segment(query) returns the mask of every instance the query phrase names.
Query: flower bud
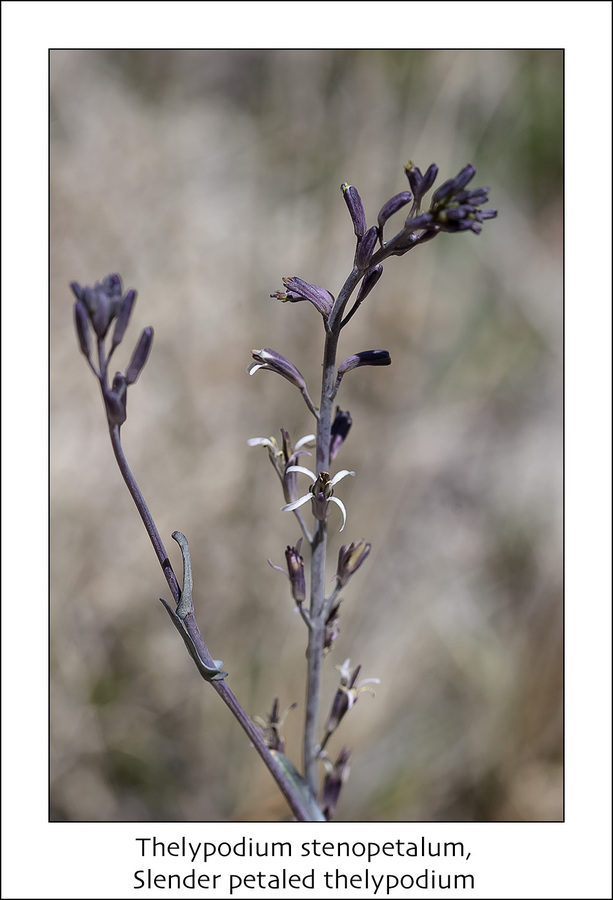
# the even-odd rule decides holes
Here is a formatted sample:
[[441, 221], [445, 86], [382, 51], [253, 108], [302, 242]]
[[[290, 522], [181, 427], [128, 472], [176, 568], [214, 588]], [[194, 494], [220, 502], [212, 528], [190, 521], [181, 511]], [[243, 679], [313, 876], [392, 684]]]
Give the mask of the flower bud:
[[86, 309], [84, 303], [79, 299], [75, 301], [74, 308], [75, 325], [81, 352], [89, 359], [91, 351], [91, 346], [89, 328], [89, 321]]
[[357, 190], [354, 186], [345, 183], [340, 186], [353, 223], [355, 235], [360, 238], [364, 235], [366, 228], [366, 223], [365, 214], [360, 196]]
[[415, 195], [417, 195], [421, 183], [423, 179], [423, 176], [420, 169], [410, 161], [405, 167], [405, 173], [409, 181], [412, 190]]
[[106, 390], [104, 396], [107, 413], [107, 417], [110, 425], [121, 425], [125, 422], [127, 414], [126, 409], [127, 382], [125, 376], [121, 373], [117, 372], [113, 380], [112, 390]]
[[334, 460], [340, 448], [347, 436], [352, 424], [352, 419], [349, 411], [343, 411], [337, 406], [334, 420], [331, 427], [330, 448], [330, 463]]
[[322, 801], [322, 809], [327, 821], [330, 821], [337, 807], [340, 792], [349, 775], [350, 768], [349, 763], [350, 752], [343, 746], [334, 764], [324, 778], [323, 784]]
[[414, 194], [415, 209], [419, 207], [421, 199], [431, 187], [435, 180], [438, 173], [438, 168], [435, 164], [431, 164], [423, 176], [420, 169], [411, 162], [404, 168]]
[[350, 707], [353, 699], [343, 684], [336, 691], [330, 711], [324, 727], [325, 734], [332, 734], [338, 727], [341, 721]]
[[85, 289], [76, 282], [70, 282], [70, 286], [74, 293], [77, 300], [82, 301], [84, 300], [84, 293]]
[[337, 375], [341, 376], [352, 369], [362, 366], [386, 366], [391, 364], [391, 358], [389, 352], [385, 350], [369, 350], [356, 353], [344, 360], [339, 366]]
[[445, 182], [437, 190], [432, 197], [431, 206], [437, 205], [443, 203], [463, 189], [466, 185], [474, 176], [476, 171], [473, 166], [469, 164], [460, 171], [456, 177]]
[[349, 545], [345, 545], [340, 548], [336, 576], [339, 588], [343, 588], [352, 575], [358, 570], [369, 554], [371, 549], [371, 544], [364, 539], [360, 539], [358, 542], [353, 542]]
[[327, 290], [319, 286], [310, 284], [295, 276], [293, 277], [284, 277], [282, 280], [286, 288], [285, 292], [276, 292], [270, 295], [273, 298], [279, 299], [283, 302], [298, 302], [302, 300], [307, 300], [312, 303], [325, 319], [329, 315], [334, 301], [334, 296]]
[[306, 596], [306, 590], [304, 570], [304, 560], [300, 553], [301, 538], [295, 547], [287, 546], [285, 553], [288, 571], [291, 587], [292, 595], [297, 604], [302, 604]]
[[108, 330], [111, 319], [111, 308], [110, 299], [104, 291], [100, 290], [96, 290], [94, 296], [94, 309], [92, 315], [92, 323], [95, 331], [99, 338], [104, 338]]
[[126, 383], [131, 384], [135, 383], [147, 361], [151, 349], [153, 338], [153, 328], [147, 326], [143, 331], [133, 354], [126, 372]]
[[355, 258], [355, 264], [360, 271], [368, 268], [368, 265], [375, 248], [379, 236], [379, 232], [377, 226], [372, 226], [363, 236], [359, 241], [356, 251]]
[[433, 222], [435, 217], [430, 213], [425, 213], [413, 218], [410, 215], [405, 222], [405, 231], [411, 233], [416, 230], [424, 228]]
[[386, 221], [400, 209], [408, 203], [409, 203], [412, 198], [411, 192], [405, 191], [396, 195], [386, 202], [378, 214], [378, 223], [380, 235]]
[[255, 362], [250, 364], [247, 370], [251, 376], [260, 369], [273, 371], [279, 374], [302, 391], [306, 389], [306, 383], [304, 378], [296, 367], [288, 360], [280, 354], [273, 350], [266, 348], [260, 350], [253, 350], [252, 353]]
[[133, 290], [129, 290], [121, 302], [114, 330], [111, 348], [112, 349], [121, 343], [125, 334], [136, 297], [136, 292]]
[[360, 305], [372, 290], [380, 278], [383, 272], [383, 265], [377, 265], [370, 269], [363, 278], [358, 293], [356, 300], [356, 306]]

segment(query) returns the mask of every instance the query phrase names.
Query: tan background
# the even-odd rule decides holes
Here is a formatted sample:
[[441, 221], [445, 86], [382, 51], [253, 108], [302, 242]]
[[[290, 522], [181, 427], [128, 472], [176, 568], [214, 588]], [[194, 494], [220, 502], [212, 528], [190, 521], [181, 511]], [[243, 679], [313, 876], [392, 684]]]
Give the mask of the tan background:
[[223, 658], [230, 685], [249, 713], [264, 715], [277, 694], [283, 707], [299, 702], [285, 726], [289, 754], [298, 761], [304, 687], [304, 628], [288, 598], [286, 581], [265, 562], [282, 563], [285, 545], [299, 537], [264, 450], [247, 448], [249, 436], [310, 432], [313, 419], [291, 385], [267, 373], [246, 376], [251, 348], [273, 347], [299, 366], [316, 398], [321, 359], [322, 324], [310, 304], [280, 305], [267, 296], [290, 274], [338, 291], [352, 263], [353, 231], [338, 185], [347, 180], [359, 187], [370, 225], [385, 199], [408, 187], [402, 167], [410, 158], [423, 169], [437, 161], [441, 182], [471, 161], [500, 214], [480, 235], [446, 235], [387, 265], [381, 282], [344, 333], [341, 354], [377, 347], [390, 350], [393, 366], [348, 373], [338, 401], [353, 414], [354, 427], [336, 464], [358, 472], [336, 489], [349, 510], [346, 531], [332, 539], [331, 577], [339, 544], [364, 536], [374, 544], [370, 558], [345, 591], [340, 636], [326, 663], [324, 703], [332, 701], [338, 665], [347, 657], [381, 680], [375, 699], [363, 694], [330, 745], [352, 747], [352, 770], [336, 818], [360, 820], [547, 820], [562, 816], [562, 52], [556, 51], [56, 51], [51, 54], [51, 813], [52, 820], [276, 820], [289, 814], [270, 777], [218, 697], [202, 683], [157, 598], [170, 595], [144, 530], [114, 464], [97, 387], [73, 334], [70, 280], [89, 284], [116, 270], [139, 293], [129, 333], [114, 362], [124, 369], [142, 326], [156, 329], [152, 357], [130, 396], [124, 448], [178, 571], [181, 557], [169, 533], [178, 528], [188, 536], [194, 557], [197, 616], [212, 653]]

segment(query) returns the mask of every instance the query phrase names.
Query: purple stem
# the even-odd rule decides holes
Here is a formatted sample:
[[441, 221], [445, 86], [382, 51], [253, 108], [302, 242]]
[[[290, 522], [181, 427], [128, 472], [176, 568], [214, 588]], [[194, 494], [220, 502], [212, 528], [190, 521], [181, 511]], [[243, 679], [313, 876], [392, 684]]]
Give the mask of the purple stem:
[[[311, 821], [312, 817], [305, 807], [294, 786], [271, 753], [261, 733], [244, 710], [233, 693], [224, 681], [210, 681], [211, 685], [234, 715], [268, 768], [298, 821]], [[179, 603], [181, 592], [162, 540], [146, 503], [126, 460], [121, 443], [119, 425], [114, 425], [110, 430], [111, 441], [116, 460], [129, 492], [133, 499], [151, 541], [176, 604]], [[214, 662], [203, 639], [193, 614], [188, 614], [183, 623], [193, 641], [203, 662], [208, 666], [215, 667]]]

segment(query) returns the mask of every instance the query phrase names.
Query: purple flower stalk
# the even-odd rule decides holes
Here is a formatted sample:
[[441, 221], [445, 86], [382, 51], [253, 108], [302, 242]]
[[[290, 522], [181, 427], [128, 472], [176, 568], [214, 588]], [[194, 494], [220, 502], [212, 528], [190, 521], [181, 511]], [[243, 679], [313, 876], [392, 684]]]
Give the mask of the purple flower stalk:
[[[288, 578], [291, 601], [307, 629], [306, 698], [303, 737], [303, 774], [286, 755], [277, 696], [266, 719], [252, 721], [227, 686], [221, 661], [212, 658], [196, 622], [192, 594], [193, 582], [188, 541], [181, 532], [172, 532], [183, 556], [183, 576], [181, 588], [155, 524], [123, 453], [119, 431], [127, 419], [127, 389], [137, 381], [149, 358], [153, 341], [153, 328], [144, 328], [124, 373], [117, 371], [109, 384], [109, 361], [125, 336], [134, 310], [136, 291], [124, 292], [120, 276], [113, 274], [87, 288], [73, 281], [75, 329], [79, 348], [100, 384], [115, 458], [148, 533], [171, 592], [176, 608], [161, 600], [203, 679], [215, 690], [241, 725], [285, 796], [295, 818], [302, 822], [331, 820], [349, 772], [349, 750], [343, 746], [333, 764], [325, 748], [363, 692], [371, 692], [376, 678], [357, 680], [362, 666], [352, 668], [348, 657], [339, 667], [340, 680], [325, 722], [320, 730], [323, 663], [339, 636], [342, 593], [369, 556], [372, 546], [364, 537], [340, 546], [333, 581], [326, 577], [329, 514], [332, 504], [340, 510], [343, 530], [348, 519], [346, 507], [333, 490], [342, 479], [356, 473], [345, 468], [330, 476], [331, 464], [343, 448], [353, 422], [349, 411], [334, 407], [344, 374], [356, 368], [388, 367], [392, 361], [387, 350], [357, 350], [337, 363], [340, 334], [380, 282], [387, 259], [402, 255], [444, 233], [481, 232], [484, 222], [497, 216], [496, 210], [487, 208], [489, 187], [468, 187], [476, 174], [473, 165], [466, 165], [453, 177], [443, 182], [426, 201], [439, 172], [434, 163], [423, 173], [412, 161], [404, 168], [411, 191], [399, 191], [381, 206], [374, 223], [369, 221], [357, 188], [347, 183], [340, 185], [355, 236], [351, 268], [336, 297], [329, 290], [295, 276], [282, 279], [284, 290], [269, 294], [284, 303], [309, 302], [321, 315], [324, 326], [322, 373], [318, 407], [310, 398], [306, 379], [295, 364], [272, 348], [253, 350], [248, 372], [251, 376], [261, 369], [275, 373], [296, 388], [316, 421], [316, 430], [293, 443], [288, 431], [282, 428], [279, 443], [274, 437], [249, 439], [249, 446], [264, 446], [281, 484], [285, 512], [291, 512], [303, 535], [285, 546], [285, 567], [269, 564]], [[307, 475], [311, 482], [305, 494], [299, 491], [299, 475]], [[301, 464], [301, 455], [312, 456], [312, 469]], [[326, 768], [321, 792], [319, 782], [319, 764]], [[393, 234], [391, 221], [400, 219]]]

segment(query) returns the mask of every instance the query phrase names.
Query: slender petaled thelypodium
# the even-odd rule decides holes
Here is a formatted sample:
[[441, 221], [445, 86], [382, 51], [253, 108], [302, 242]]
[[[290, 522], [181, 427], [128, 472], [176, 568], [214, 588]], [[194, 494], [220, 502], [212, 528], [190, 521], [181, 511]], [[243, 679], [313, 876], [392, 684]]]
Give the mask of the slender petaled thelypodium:
[[[324, 330], [322, 375], [319, 407], [312, 401], [305, 378], [295, 364], [273, 349], [252, 350], [251, 376], [260, 370], [275, 372], [299, 392], [315, 422], [315, 430], [293, 443], [288, 432], [282, 428], [280, 446], [274, 437], [249, 439], [250, 446], [265, 446], [280, 481], [284, 502], [281, 510], [293, 513], [301, 536], [296, 540], [290, 535], [285, 552], [286, 568], [268, 563], [288, 577], [291, 599], [307, 629], [307, 660], [302, 771], [284, 754], [283, 720], [295, 702], [280, 717], [277, 697], [266, 720], [249, 718], [228, 687], [221, 660], [212, 659], [195, 619], [189, 544], [182, 532], [172, 532], [183, 554], [183, 580], [180, 588], [162, 541], [125, 458], [119, 432], [127, 418], [127, 388], [136, 382], [150, 355], [153, 329], [144, 328], [125, 373], [117, 372], [109, 384], [109, 361], [125, 335], [137, 296], [133, 289], [124, 294], [120, 277], [114, 273], [92, 287], [71, 286], [75, 295], [74, 316], [79, 346], [100, 385], [116, 460], [148, 533], [174, 599], [175, 608], [162, 601], [203, 679], [216, 690], [246, 733], [282, 791], [296, 819], [303, 821], [331, 820], [349, 773], [349, 750], [343, 746], [333, 764], [326, 747], [362, 692], [371, 692], [377, 677], [358, 680], [361, 664], [352, 669], [349, 657], [339, 666], [340, 680], [330, 709], [322, 726], [320, 704], [324, 660], [338, 638], [342, 591], [367, 558], [372, 546], [364, 537], [341, 546], [334, 579], [326, 584], [327, 532], [331, 503], [340, 510], [344, 530], [348, 511], [333, 489], [350, 471], [342, 469], [331, 475], [331, 465], [349, 434], [352, 422], [350, 412], [333, 407], [344, 376], [358, 367], [380, 367], [392, 364], [388, 350], [358, 350], [337, 364], [338, 337], [382, 278], [384, 262], [432, 239], [440, 233], [481, 232], [484, 221], [496, 217], [496, 210], [480, 208], [488, 201], [488, 188], [466, 189], [476, 170], [469, 164], [435, 191], [428, 204], [424, 200], [436, 180], [438, 168], [432, 163], [424, 174], [411, 161], [405, 168], [411, 191], [400, 191], [384, 203], [370, 228], [357, 188], [344, 182], [340, 187], [352, 222], [355, 241], [351, 270], [335, 298], [329, 290], [295, 276], [281, 279], [285, 288], [270, 295], [283, 302], [310, 302], [320, 315]], [[408, 206], [409, 212], [400, 228], [388, 239], [383, 234], [390, 221]], [[299, 490], [298, 477], [307, 475], [311, 484], [305, 494]], [[300, 462], [301, 455], [315, 456], [309, 469]], [[310, 576], [307, 584], [305, 556], [308, 552]], [[320, 763], [325, 774], [320, 786]], [[111, 324], [115, 323], [108, 347]]]

